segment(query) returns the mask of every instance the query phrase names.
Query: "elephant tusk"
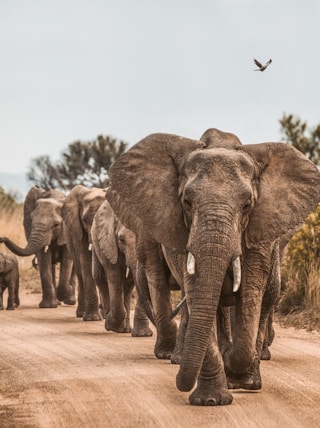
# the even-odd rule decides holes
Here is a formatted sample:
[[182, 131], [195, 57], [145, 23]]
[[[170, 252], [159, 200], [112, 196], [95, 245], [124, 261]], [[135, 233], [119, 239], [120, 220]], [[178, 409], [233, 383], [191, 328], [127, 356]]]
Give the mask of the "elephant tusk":
[[172, 312], [169, 318], [171, 320], [177, 315], [182, 307], [187, 303], [186, 298], [186, 296], [184, 296], [182, 300], [178, 303], [176, 307]]
[[240, 257], [238, 256], [237, 258], [232, 261], [233, 271], [233, 292], [237, 292], [239, 290], [241, 282], [241, 268]]
[[192, 253], [190, 252], [188, 252], [187, 263], [187, 270], [188, 274], [193, 275], [195, 274], [195, 259]]
[[89, 243], [88, 250], [91, 251], [92, 251], [92, 243]]
[[49, 248], [49, 247], [47, 244], [44, 248], [44, 252], [47, 253]]
[[125, 277], [128, 278], [129, 276], [130, 270], [127, 266], [126, 268], [126, 272]]

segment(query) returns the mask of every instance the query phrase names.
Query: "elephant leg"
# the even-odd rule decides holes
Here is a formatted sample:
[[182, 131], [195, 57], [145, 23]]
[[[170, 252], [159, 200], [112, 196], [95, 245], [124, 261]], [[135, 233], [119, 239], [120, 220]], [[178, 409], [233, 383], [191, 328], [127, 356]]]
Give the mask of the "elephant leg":
[[20, 303], [19, 294], [19, 273], [17, 270], [16, 276], [14, 282], [14, 297], [15, 307], [19, 307]]
[[76, 312], [76, 316], [79, 318], [83, 318], [83, 317], [85, 314], [85, 298], [84, 285], [82, 277], [81, 272], [77, 274], [78, 286], [78, 303]]
[[232, 344], [232, 315], [231, 310], [233, 313], [233, 308], [226, 306], [222, 305], [220, 301], [218, 306], [217, 317], [217, 331], [219, 348], [223, 355], [226, 350], [231, 348]]
[[14, 310], [15, 308], [15, 283], [11, 280], [10, 284], [8, 286], [8, 293], [7, 308], [5, 309], [10, 310]]
[[[56, 292], [57, 288], [56, 283], [56, 265], [53, 263], [52, 262], [51, 269], [52, 281], [56, 296], [57, 298], [57, 294]], [[57, 301], [57, 305], [61, 305], [61, 303], [58, 298]]]
[[64, 304], [71, 305], [76, 305], [76, 299], [74, 286], [71, 285], [71, 279], [73, 267], [73, 263], [71, 257], [70, 257], [66, 248], [62, 248], [61, 251], [60, 272], [58, 285], [56, 289], [56, 293], [58, 300], [63, 302]]
[[281, 266], [280, 261], [280, 254], [279, 247], [276, 243], [272, 256], [272, 266], [262, 303], [260, 321], [259, 329], [256, 348], [258, 354], [262, 360], [271, 360], [271, 354], [269, 348], [274, 338], [275, 334], [273, 327], [273, 317], [274, 309], [279, 300], [281, 285], [281, 275], [280, 270]]
[[91, 252], [87, 252], [89, 254], [84, 257], [82, 255], [80, 256], [82, 273], [82, 277], [84, 281], [85, 305], [85, 313], [83, 317], [83, 321], [97, 321], [101, 320], [101, 316], [99, 310], [99, 301], [98, 297], [97, 288], [92, 276], [92, 265]]
[[[183, 289], [184, 277], [183, 271], [180, 267], [184, 265], [184, 254], [174, 252], [170, 252], [170, 250], [164, 247], [162, 247], [163, 252], [171, 274], [168, 278], [172, 275], [176, 282], [179, 286], [181, 290], [181, 301], [185, 296], [184, 287]], [[180, 320], [175, 346], [172, 354], [170, 359], [172, 364], [180, 364], [183, 350], [185, 336], [188, 323], [189, 314], [188, 309], [186, 304], [180, 309]]]
[[[104, 268], [107, 273], [108, 286], [110, 301], [110, 308], [107, 314], [106, 313], [105, 326], [106, 330], [110, 330], [121, 333], [127, 333], [131, 332], [129, 316], [130, 312], [130, 304], [126, 309], [125, 302], [125, 272], [126, 270], [123, 255], [119, 253], [117, 264], [113, 264], [106, 260], [104, 262]], [[131, 295], [129, 292], [129, 299]]]
[[217, 340], [212, 340], [208, 346], [198, 379], [196, 387], [190, 396], [189, 401], [191, 405], [208, 406], [227, 405], [232, 403], [233, 399], [232, 395], [228, 390], [227, 382], [225, 373], [223, 369], [223, 363], [221, 355], [216, 344]]
[[271, 358], [271, 353], [269, 348], [271, 345], [275, 336], [275, 332], [273, 326], [273, 318], [274, 310], [273, 308], [269, 315], [267, 323], [266, 331], [263, 343], [261, 354], [261, 360], [270, 360]]
[[42, 290], [42, 299], [39, 305], [40, 308], [57, 308], [57, 302], [55, 289], [52, 276], [52, 265], [51, 248], [45, 253], [43, 249], [36, 254], [38, 259]]
[[243, 271], [243, 277], [240, 292], [236, 298], [235, 322], [232, 348], [224, 354], [225, 369], [226, 371], [230, 388], [240, 388], [252, 390], [261, 389], [262, 385], [260, 371], [260, 358], [257, 352], [258, 333], [262, 336], [264, 333], [262, 326], [265, 322], [264, 318], [260, 323], [263, 297], [265, 292], [271, 266], [271, 251], [264, 250], [264, 257], [261, 256], [261, 249], [251, 249], [247, 251], [247, 256], [250, 261], [250, 265], [245, 265]]
[[152, 336], [153, 333], [149, 326], [149, 320], [155, 325], [155, 321], [152, 307], [151, 306], [151, 299], [149, 291], [147, 279], [144, 271], [140, 263], [138, 262], [135, 270], [136, 274], [136, 279], [135, 283], [136, 287], [137, 300], [134, 313], [134, 325], [133, 329], [131, 333], [133, 337], [141, 337]]
[[[181, 308], [180, 313], [181, 315], [176, 342], [174, 350], [171, 356], [171, 363], [174, 364], [180, 364], [183, 350], [185, 336], [188, 323], [189, 314], [188, 310], [187, 305], [185, 305]], [[183, 296], [184, 292], [182, 295], [182, 299], [184, 297]]]
[[134, 325], [131, 334], [134, 337], [150, 337], [154, 334], [153, 333], [149, 326], [149, 319], [141, 303], [138, 294], [134, 314]]
[[107, 314], [110, 310], [110, 301], [108, 285], [107, 278], [104, 270], [93, 248], [92, 253], [92, 270], [93, 278], [98, 287], [99, 291], [100, 299], [100, 308], [102, 316], [105, 320]]
[[157, 337], [154, 352], [156, 357], [160, 359], [170, 359], [175, 346], [177, 333], [177, 326], [175, 321], [170, 319], [171, 311], [170, 287], [168, 283], [167, 276], [164, 266], [164, 262], [162, 252], [160, 246], [154, 242], [144, 241], [137, 244], [137, 252], [138, 258], [144, 268], [148, 283], [153, 311], [157, 330]]

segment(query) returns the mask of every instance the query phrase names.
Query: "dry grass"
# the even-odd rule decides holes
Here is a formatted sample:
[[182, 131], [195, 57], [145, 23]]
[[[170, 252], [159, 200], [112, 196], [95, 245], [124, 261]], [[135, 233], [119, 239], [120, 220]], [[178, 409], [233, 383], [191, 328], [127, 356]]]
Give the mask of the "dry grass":
[[[23, 225], [23, 209], [22, 205], [15, 204], [15, 205], [1, 202], [0, 207], [0, 236], [6, 236], [12, 240], [20, 246], [24, 247], [26, 244], [26, 240]], [[20, 278], [20, 287], [29, 289], [33, 292], [41, 292], [39, 273], [32, 267], [32, 262], [33, 256], [28, 257], [18, 257]], [[11, 253], [4, 244], [0, 244], [0, 253]]]

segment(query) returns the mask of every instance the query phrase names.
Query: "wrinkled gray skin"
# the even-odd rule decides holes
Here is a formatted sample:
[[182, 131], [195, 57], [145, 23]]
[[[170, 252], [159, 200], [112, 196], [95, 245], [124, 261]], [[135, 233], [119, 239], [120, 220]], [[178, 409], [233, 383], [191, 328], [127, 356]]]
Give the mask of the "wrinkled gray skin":
[[137, 262], [135, 247], [136, 242], [135, 235], [121, 224], [115, 216], [113, 211], [108, 201], [104, 201], [98, 210], [94, 218], [91, 230], [93, 270], [93, 276], [100, 290], [100, 294], [107, 297], [103, 304], [104, 310], [105, 326], [106, 330], [112, 330], [118, 332], [131, 332], [132, 336], [152, 336], [152, 331], [149, 327], [149, 322], [140, 300], [140, 292], [137, 296], [137, 303], [135, 308], [134, 323], [133, 329], [131, 329], [130, 322], [130, 304], [133, 287], [136, 283], [135, 278], [136, 274]]
[[76, 313], [77, 317], [82, 317], [84, 321], [96, 321], [101, 320], [99, 308], [99, 300], [96, 285], [92, 275], [92, 253], [90, 247], [91, 242], [90, 231], [94, 216], [98, 209], [105, 199], [105, 190], [98, 188], [87, 188], [81, 185], [76, 185], [71, 191], [67, 197], [63, 206], [62, 215], [65, 227], [65, 232], [68, 248], [72, 257], [76, 274], [78, 279], [78, 305]]
[[[270, 312], [265, 331], [265, 335], [262, 347], [261, 356], [261, 360], [271, 360], [271, 353], [269, 348], [272, 344], [275, 336], [275, 333], [273, 325], [273, 321], [274, 311], [279, 300], [280, 296], [281, 283], [279, 277], [279, 282], [277, 283], [278, 289], [278, 297], [276, 300], [274, 307]], [[283, 261], [285, 257], [286, 249], [289, 242], [293, 235], [293, 231], [289, 231], [286, 235], [282, 236], [279, 243], [280, 257], [280, 268]]]
[[3, 302], [3, 294], [6, 289], [8, 290], [7, 310], [13, 310], [20, 305], [19, 296], [19, 272], [18, 261], [16, 257], [10, 254], [0, 253], [0, 310], [4, 309]]
[[[24, 202], [24, 217], [23, 221], [27, 243], [26, 247], [22, 248], [17, 245], [7, 237], [1, 237], [0, 242], [2, 242], [14, 253], [19, 256], [29, 256], [35, 254], [37, 258], [41, 280], [42, 292], [42, 299], [39, 305], [40, 308], [57, 308], [57, 299], [71, 305], [75, 305], [75, 291], [72, 282], [72, 260], [67, 250], [61, 213], [62, 207], [66, 197], [62, 192], [54, 189], [47, 191], [34, 185], [29, 191]], [[58, 286], [56, 290], [56, 282], [55, 265], [60, 262], [60, 272]]]
[[[291, 230], [296, 230], [320, 200], [320, 175], [315, 165], [293, 147], [282, 143], [264, 143], [253, 145], [242, 145], [234, 135], [211, 129], [198, 141], [167, 134], [153, 134], [138, 143], [117, 159], [110, 171], [111, 185], [107, 192], [107, 198], [122, 223], [136, 234], [138, 255], [144, 266], [149, 284], [162, 293], [162, 276], [158, 269], [155, 243], [161, 243], [170, 269], [185, 290], [189, 313], [189, 319], [184, 342], [180, 367], [176, 380], [179, 391], [189, 391], [197, 384], [189, 399], [192, 405], [223, 405], [232, 403], [232, 396], [229, 391], [224, 366], [228, 377], [229, 386], [250, 389], [260, 389], [259, 358], [266, 323], [275, 299], [267, 290], [279, 273], [279, 237]], [[232, 344], [224, 349], [224, 364], [218, 346], [216, 331], [217, 310], [222, 290], [226, 294], [232, 294], [232, 264], [240, 256], [242, 273], [240, 289], [236, 294], [235, 332]], [[164, 312], [155, 316], [167, 316]]]

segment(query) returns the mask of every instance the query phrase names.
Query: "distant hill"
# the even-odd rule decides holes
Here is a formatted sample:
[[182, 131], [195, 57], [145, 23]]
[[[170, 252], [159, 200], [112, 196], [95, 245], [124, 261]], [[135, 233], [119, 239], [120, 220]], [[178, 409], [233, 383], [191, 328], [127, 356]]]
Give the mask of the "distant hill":
[[0, 173], [0, 186], [4, 189], [6, 193], [12, 194], [19, 202], [23, 202], [26, 195], [32, 184], [28, 181], [25, 173]]

